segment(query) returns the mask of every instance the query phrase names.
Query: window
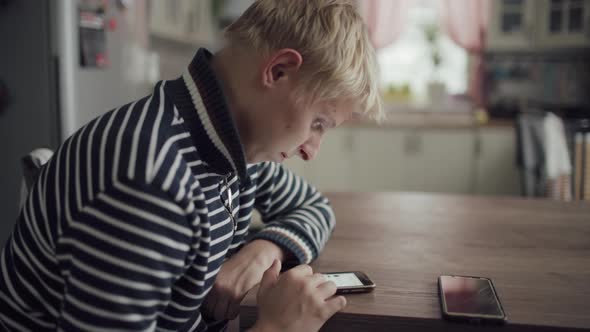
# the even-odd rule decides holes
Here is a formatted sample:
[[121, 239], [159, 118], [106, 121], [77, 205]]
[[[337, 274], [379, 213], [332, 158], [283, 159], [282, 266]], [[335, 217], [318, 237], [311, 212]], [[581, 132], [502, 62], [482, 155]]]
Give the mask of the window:
[[[430, 82], [439, 82], [444, 85], [447, 93], [454, 94], [462, 94], [466, 92], [468, 84], [467, 80], [468, 56], [466, 51], [454, 43], [441, 29], [439, 17], [441, 13], [440, 1], [434, 0], [413, 1], [408, 11], [407, 25], [398, 40], [388, 47], [378, 50], [377, 55], [380, 67], [381, 85], [386, 93], [386, 100], [393, 100], [389, 96], [396, 95], [394, 100], [408, 102], [416, 104], [428, 104], [430, 100], [428, 88]], [[439, 63], [436, 67], [434, 62]], [[430, 41], [427, 35], [431, 36]]]

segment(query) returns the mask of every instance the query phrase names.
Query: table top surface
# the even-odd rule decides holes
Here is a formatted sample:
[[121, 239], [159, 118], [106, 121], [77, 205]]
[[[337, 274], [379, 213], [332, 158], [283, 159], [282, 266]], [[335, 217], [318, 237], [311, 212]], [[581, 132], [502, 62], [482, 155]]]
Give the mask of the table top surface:
[[[328, 196], [336, 213], [337, 227], [321, 255], [312, 265], [317, 272], [361, 270], [368, 274], [378, 286], [372, 293], [347, 295], [348, 304], [341, 314], [365, 316], [379, 316], [393, 319], [435, 321], [440, 321], [441, 317], [437, 288], [437, 277], [444, 274], [488, 277], [492, 279], [511, 325], [575, 328], [590, 328], [590, 204], [514, 198], [499, 198], [412, 193], [329, 193]], [[250, 292], [242, 305], [249, 308], [255, 305], [255, 292]]]

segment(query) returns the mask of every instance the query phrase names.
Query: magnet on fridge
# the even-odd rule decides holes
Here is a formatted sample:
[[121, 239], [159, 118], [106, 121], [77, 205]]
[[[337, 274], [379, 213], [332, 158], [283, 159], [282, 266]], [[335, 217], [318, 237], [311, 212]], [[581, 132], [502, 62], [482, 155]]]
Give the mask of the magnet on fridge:
[[116, 19], [117, 18], [110, 18], [108, 21], [108, 26], [110, 31], [115, 31], [117, 28], [118, 23]]
[[105, 22], [104, 16], [98, 11], [80, 10], [79, 13], [80, 63], [81, 67], [90, 67], [103, 68], [108, 65], [107, 56], [108, 52], [106, 43]]

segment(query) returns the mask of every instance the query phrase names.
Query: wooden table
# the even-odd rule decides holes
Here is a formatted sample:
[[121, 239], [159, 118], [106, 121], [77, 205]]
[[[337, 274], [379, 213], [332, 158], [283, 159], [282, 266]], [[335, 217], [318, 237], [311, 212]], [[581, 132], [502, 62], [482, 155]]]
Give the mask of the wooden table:
[[[485, 329], [544, 331], [590, 329], [590, 205], [582, 203], [566, 203], [538, 200], [402, 193], [328, 193], [337, 217], [337, 225], [334, 233], [318, 260], [311, 264], [317, 272], [353, 270], [365, 271], [378, 285], [373, 293], [348, 295], [348, 306], [328, 321], [321, 331], [362, 331], [483, 330], [479, 327], [447, 322], [441, 318], [437, 289], [437, 277], [442, 274], [487, 276], [493, 280], [509, 320], [508, 325], [498, 328], [490, 327]], [[256, 317], [255, 292], [251, 292], [246, 298], [241, 308], [240, 325], [244, 328], [252, 325]]]

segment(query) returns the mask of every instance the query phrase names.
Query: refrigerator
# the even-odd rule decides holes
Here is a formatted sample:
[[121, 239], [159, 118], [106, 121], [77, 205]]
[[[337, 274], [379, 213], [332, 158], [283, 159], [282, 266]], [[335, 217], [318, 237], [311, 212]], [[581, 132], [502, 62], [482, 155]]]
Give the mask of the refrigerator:
[[146, 0], [3, 0], [0, 4], [0, 141], [1, 146], [0, 169], [0, 245], [4, 244], [10, 233], [19, 213], [20, 188], [22, 179], [21, 158], [33, 149], [47, 147], [54, 150], [68, 137], [87, 122], [111, 109], [149, 94], [154, 83], [158, 78], [158, 57], [148, 50], [147, 11]]

